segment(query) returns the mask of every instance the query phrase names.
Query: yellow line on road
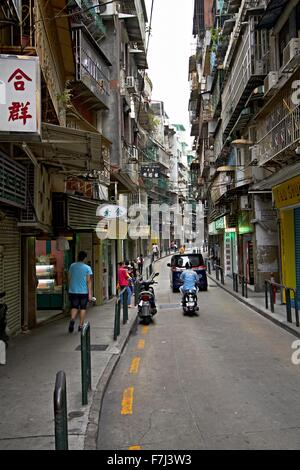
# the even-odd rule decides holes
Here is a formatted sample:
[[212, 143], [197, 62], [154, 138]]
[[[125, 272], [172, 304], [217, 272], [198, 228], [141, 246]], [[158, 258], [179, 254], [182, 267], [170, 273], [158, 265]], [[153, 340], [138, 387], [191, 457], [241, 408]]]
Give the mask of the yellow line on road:
[[144, 334], [144, 335], [148, 333], [149, 331], [149, 326], [143, 326], [142, 330], [142, 334]]
[[132, 374], [137, 374], [139, 369], [140, 362], [140, 358], [139, 357], [135, 357], [132, 361], [131, 363], [130, 372]]
[[127, 449], [129, 450], [141, 450], [141, 446], [132, 446]]
[[142, 340], [139, 340], [138, 344], [137, 348], [138, 346], [138, 350], [143, 350], [145, 347], [145, 340], [141, 339]]
[[124, 390], [121, 409], [121, 415], [132, 415], [133, 413], [133, 403], [134, 387], [131, 387]]

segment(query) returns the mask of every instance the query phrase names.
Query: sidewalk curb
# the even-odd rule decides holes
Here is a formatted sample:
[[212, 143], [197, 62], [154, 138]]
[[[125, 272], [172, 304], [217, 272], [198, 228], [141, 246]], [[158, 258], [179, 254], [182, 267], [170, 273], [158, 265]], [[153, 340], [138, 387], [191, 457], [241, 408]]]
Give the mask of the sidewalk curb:
[[253, 310], [257, 313], [263, 316], [267, 319], [271, 321], [278, 326], [284, 329], [291, 334], [299, 338], [300, 338], [300, 330], [299, 332], [290, 327], [290, 326], [282, 321], [277, 319], [273, 317], [271, 313], [269, 313], [258, 307], [254, 305], [249, 302], [245, 298], [241, 297], [236, 293], [227, 288], [221, 282], [216, 280], [212, 275], [207, 274], [208, 277], [213, 281], [220, 287], [228, 293], [247, 306]]
[[100, 428], [99, 423], [104, 396], [115, 369], [121, 357], [123, 351], [130, 337], [132, 332], [136, 327], [138, 316], [136, 311], [136, 314], [133, 318], [117, 344], [121, 351], [116, 355], [112, 355], [106, 367], [97, 384], [92, 401], [88, 419], [88, 422], [85, 434], [84, 443], [84, 450], [97, 450], [97, 441]]

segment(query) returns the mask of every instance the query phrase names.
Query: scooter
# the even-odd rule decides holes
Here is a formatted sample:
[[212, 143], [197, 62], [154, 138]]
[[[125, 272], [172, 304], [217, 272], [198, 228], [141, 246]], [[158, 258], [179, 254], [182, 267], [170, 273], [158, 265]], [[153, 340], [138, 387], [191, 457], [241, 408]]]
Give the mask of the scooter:
[[155, 284], [159, 284], [153, 279], [159, 275], [159, 273], [153, 273], [150, 278], [151, 279], [145, 280], [141, 279], [137, 281], [139, 285], [138, 306], [138, 315], [142, 324], [149, 325], [152, 320], [153, 316], [157, 313], [157, 309], [155, 303], [155, 295], [153, 287], [151, 287]]
[[[0, 303], [0, 341], [3, 341], [5, 344], [7, 349], [8, 345], [9, 337], [6, 332], [7, 326], [7, 318], [6, 320], [7, 312], [7, 307], [6, 303]], [[0, 299], [4, 298], [6, 294], [7, 293], [4, 292], [0, 293]]]
[[182, 297], [182, 303], [183, 313], [184, 315], [191, 314], [189, 315], [196, 314], [199, 310], [199, 308], [197, 302], [198, 301], [197, 296], [197, 291], [193, 290], [187, 290], [189, 291], [185, 291]]

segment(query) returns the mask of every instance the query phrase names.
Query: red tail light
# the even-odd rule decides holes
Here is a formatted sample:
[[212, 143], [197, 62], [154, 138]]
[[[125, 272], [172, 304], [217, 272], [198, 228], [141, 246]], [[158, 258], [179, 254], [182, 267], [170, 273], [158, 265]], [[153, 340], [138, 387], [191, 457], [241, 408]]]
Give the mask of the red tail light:
[[142, 300], [145, 301], [149, 301], [150, 300], [150, 296], [147, 294], [143, 294], [141, 297]]

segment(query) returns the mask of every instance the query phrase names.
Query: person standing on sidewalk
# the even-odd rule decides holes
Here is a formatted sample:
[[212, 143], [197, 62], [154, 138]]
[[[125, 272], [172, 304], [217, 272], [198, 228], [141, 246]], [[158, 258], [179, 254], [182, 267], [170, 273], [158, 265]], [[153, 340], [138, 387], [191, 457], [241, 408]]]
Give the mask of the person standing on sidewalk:
[[138, 270], [140, 275], [144, 274], [143, 273], [143, 269], [144, 259], [142, 254], [140, 254], [140, 255], [137, 259]]
[[71, 305], [71, 319], [69, 325], [69, 333], [73, 333], [76, 318], [79, 310], [80, 314], [80, 323], [77, 331], [81, 331], [83, 326], [86, 314], [87, 303], [92, 300], [92, 271], [91, 267], [84, 262], [87, 257], [87, 253], [81, 250], [78, 255], [78, 262], [73, 263], [70, 267], [69, 272], [69, 297]]
[[[119, 264], [118, 275], [118, 284], [121, 292], [125, 287], [127, 290], [127, 299], [128, 307], [131, 308], [131, 302], [132, 292], [129, 286], [129, 282], [131, 281], [131, 278], [126, 267], [124, 262], [120, 262]], [[121, 297], [121, 303], [123, 303], [123, 294]]]

